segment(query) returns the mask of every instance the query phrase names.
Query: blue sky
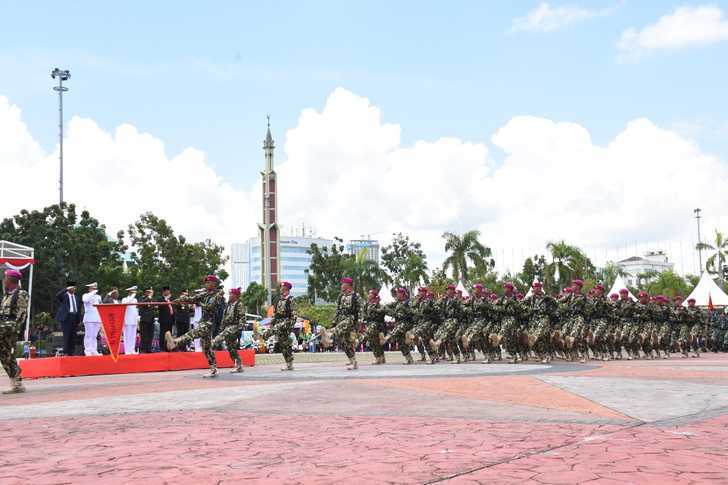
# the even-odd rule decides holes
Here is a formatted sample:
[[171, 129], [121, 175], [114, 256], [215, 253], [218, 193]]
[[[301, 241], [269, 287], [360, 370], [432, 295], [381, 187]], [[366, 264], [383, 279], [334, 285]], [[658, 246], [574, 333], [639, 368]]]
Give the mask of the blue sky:
[[[655, 55], [637, 62], [619, 62], [616, 45], [621, 33], [629, 27], [640, 28], [686, 2], [657, 1], [581, 2], [583, 9], [610, 9], [609, 13], [553, 32], [509, 32], [512, 20], [527, 13], [540, 3], [531, 1], [495, 2], [374, 1], [362, 2], [68, 2], [59, 10], [53, 2], [1, 2], [0, 60], [5, 68], [0, 81], [0, 93], [22, 108], [28, 128], [47, 151], [56, 143], [55, 102], [48, 73], [56, 65], [72, 69], [72, 75], [65, 113], [92, 118], [107, 131], [126, 121], [164, 140], [170, 155], [190, 145], [205, 151], [211, 165], [235, 187], [246, 186], [258, 176], [266, 113], [271, 113], [275, 137], [281, 141], [286, 130], [295, 126], [302, 108], [322, 108], [327, 95], [339, 85], [368, 98], [382, 110], [384, 121], [402, 124], [402, 143], [451, 136], [482, 143], [513, 116], [526, 114], [579, 123], [589, 130], [595, 143], [606, 143], [630, 120], [643, 116], [664, 127], [676, 127], [697, 139], [706, 151], [728, 154], [728, 138], [719, 130], [727, 124], [728, 43]], [[726, 9], [726, 2], [712, 2]]]

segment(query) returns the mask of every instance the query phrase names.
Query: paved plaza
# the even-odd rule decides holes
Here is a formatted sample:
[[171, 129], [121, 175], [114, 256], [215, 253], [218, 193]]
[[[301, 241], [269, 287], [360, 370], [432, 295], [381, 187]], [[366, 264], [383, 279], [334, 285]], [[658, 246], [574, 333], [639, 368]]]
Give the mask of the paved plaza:
[[27, 394], [0, 397], [0, 484], [122, 483], [264, 483], [544, 483], [622, 484], [627, 483], [728, 483], [728, 356], [709, 353], [696, 360], [674, 357], [670, 360], [508, 365], [471, 363], [403, 366], [397, 354], [390, 354], [387, 366], [371, 366], [364, 355], [359, 371], [346, 371], [341, 362], [300, 362], [293, 373], [281, 372], [267, 355], [242, 375], [223, 374], [216, 380], [201, 379], [201, 371], [118, 375], [27, 381]]

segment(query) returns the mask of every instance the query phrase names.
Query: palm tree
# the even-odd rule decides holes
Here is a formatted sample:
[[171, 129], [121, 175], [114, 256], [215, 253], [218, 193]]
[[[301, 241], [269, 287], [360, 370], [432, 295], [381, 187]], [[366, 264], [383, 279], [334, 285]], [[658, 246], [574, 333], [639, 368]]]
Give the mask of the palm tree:
[[389, 278], [385, 271], [374, 261], [367, 259], [367, 250], [363, 249], [351, 258], [347, 259], [344, 265], [344, 274], [353, 278], [354, 282], [354, 290], [364, 296], [368, 290], [372, 288], [379, 288], [382, 283], [388, 282]]
[[460, 236], [450, 232], [446, 232], [441, 236], [446, 240], [445, 247], [445, 251], [450, 253], [443, 263], [443, 269], [446, 271], [451, 268], [453, 277], [456, 281], [461, 279], [465, 282], [469, 282], [468, 273], [468, 260], [474, 266], [480, 268], [494, 266], [491, 249], [479, 242], [480, 231], [476, 230], [470, 230]]
[[554, 285], [558, 288], [567, 283], [573, 278], [577, 277], [582, 279], [593, 278], [595, 274], [596, 269], [591, 261], [582, 250], [575, 246], [569, 245], [564, 240], [556, 242], [548, 242], [547, 249], [551, 252], [552, 262], [549, 266], [550, 273], [553, 277]]
[[724, 283], [724, 278], [723, 269], [728, 258], [728, 241], [722, 233], [716, 229], [715, 232], [714, 246], [703, 242], [696, 244], [696, 249], [714, 251], [716, 252], [706, 260], [706, 270], [711, 274], [716, 274], [719, 276], [722, 287]]
[[422, 283], [427, 283], [429, 280], [427, 263], [425, 259], [419, 255], [411, 252], [408, 256], [404, 267], [403, 278], [411, 294], [415, 287]]

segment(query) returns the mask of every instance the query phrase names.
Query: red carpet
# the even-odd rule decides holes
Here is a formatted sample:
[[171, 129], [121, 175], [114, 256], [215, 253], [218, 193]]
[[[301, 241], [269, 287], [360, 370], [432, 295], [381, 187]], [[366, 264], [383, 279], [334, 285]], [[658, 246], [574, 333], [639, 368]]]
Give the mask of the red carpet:
[[[208, 364], [202, 352], [161, 352], [150, 354], [128, 355], [121, 355], [116, 363], [109, 355], [89, 357], [79, 356], [41, 358], [19, 361], [23, 378], [62, 377], [90, 375], [118, 374], [199, 369], [207, 368]], [[216, 355], [219, 368], [232, 367], [232, 361], [227, 351], [217, 351]], [[255, 366], [255, 352], [251, 350], [240, 350], [240, 354], [245, 366]]]

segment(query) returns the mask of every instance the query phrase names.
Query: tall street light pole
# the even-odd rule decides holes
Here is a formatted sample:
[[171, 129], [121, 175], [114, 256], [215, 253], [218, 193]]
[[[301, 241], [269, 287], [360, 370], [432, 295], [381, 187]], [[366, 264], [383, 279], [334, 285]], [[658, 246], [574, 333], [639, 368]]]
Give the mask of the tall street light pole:
[[69, 80], [71, 76], [69, 70], [62, 70], [59, 68], [55, 68], [51, 73], [51, 77], [58, 80], [58, 85], [53, 87], [54, 91], [58, 92], [59, 100], [59, 163], [60, 167], [59, 184], [59, 204], [63, 205], [64, 201], [63, 192], [63, 93], [69, 90], [67, 87], [63, 86], [63, 82]]
[[697, 246], [699, 254], [699, 272], [702, 276], [703, 269], [702, 260], [702, 243], [700, 229], [701, 209], [699, 208], [694, 209], [695, 218], [697, 222], [698, 242], [698, 246]]

